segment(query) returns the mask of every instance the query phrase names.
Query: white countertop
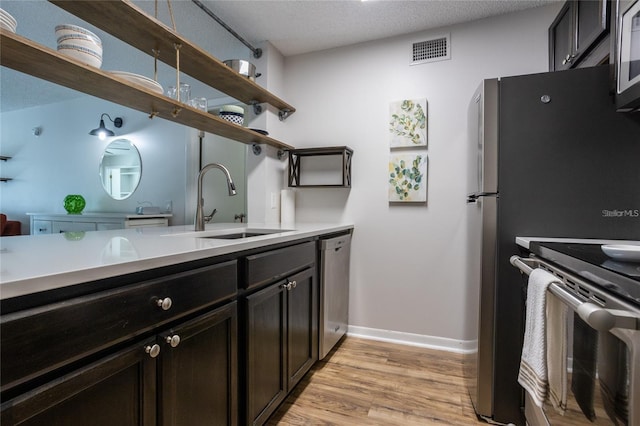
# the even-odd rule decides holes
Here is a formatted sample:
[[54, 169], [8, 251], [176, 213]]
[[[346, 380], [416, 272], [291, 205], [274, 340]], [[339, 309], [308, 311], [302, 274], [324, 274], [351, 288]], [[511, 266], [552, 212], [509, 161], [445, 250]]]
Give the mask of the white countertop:
[[[293, 225], [267, 224], [216, 223], [207, 225], [205, 231], [194, 233], [193, 225], [104, 231], [77, 232], [43, 235], [4, 237], [0, 238], [0, 300], [63, 287], [90, 281], [216, 256], [309, 237], [352, 229], [352, 224], [341, 224], [297, 223]], [[234, 240], [198, 238], [194, 235], [204, 236], [214, 233], [233, 233], [248, 229], [261, 229], [278, 230], [278, 233]]]

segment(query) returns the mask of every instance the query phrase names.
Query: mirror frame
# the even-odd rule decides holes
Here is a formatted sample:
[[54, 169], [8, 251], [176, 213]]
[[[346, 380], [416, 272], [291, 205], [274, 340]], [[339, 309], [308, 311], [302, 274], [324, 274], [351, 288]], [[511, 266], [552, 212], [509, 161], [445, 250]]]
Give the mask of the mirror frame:
[[[137, 189], [141, 181], [143, 168], [142, 164], [142, 160], [140, 152], [134, 143], [125, 138], [120, 138], [112, 141], [104, 148], [99, 165], [99, 175], [102, 188], [109, 197], [117, 201], [125, 200], [132, 196]], [[137, 174], [137, 178], [135, 182], [131, 184], [131, 188], [127, 195], [118, 197], [111, 193], [112, 189], [108, 188], [105, 184], [104, 170], [105, 171], [104, 164], [108, 149], [114, 149], [114, 145], [120, 145], [125, 143], [130, 146], [130, 155], [135, 155], [137, 158], [137, 166], [139, 170]], [[136, 167], [135, 165], [130, 167]], [[122, 191], [120, 191], [121, 195]]]

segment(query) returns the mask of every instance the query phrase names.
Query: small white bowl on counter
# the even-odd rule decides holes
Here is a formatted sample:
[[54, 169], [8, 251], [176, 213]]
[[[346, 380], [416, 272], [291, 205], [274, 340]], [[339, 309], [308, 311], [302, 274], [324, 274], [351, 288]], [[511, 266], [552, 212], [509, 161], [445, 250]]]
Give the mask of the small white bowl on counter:
[[610, 244], [608, 245], [602, 245], [601, 248], [604, 253], [608, 256], [615, 260], [621, 261], [632, 262], [640, 262], [640, 245], [622, 244]]

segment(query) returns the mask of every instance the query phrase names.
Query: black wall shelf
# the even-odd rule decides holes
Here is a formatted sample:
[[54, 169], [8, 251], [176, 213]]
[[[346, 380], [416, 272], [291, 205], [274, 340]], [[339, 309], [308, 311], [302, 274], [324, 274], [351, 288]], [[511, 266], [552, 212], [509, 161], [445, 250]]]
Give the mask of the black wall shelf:
[[[328, 188], [351, 188], [351, 167], [353, 150], [346, 146], [338, 146], [336, 147], [328, 147], [297, 149], [289, 150], [288, 187]], [[304, 157], [317, 157], [320, 156], [333, 156], [340, 157], [341, 167], [341, 183], [330, 183], [324, 184], [320, 183], [308, 184], [303, 183], [302, 177], [305, 169], [302, 165]]]

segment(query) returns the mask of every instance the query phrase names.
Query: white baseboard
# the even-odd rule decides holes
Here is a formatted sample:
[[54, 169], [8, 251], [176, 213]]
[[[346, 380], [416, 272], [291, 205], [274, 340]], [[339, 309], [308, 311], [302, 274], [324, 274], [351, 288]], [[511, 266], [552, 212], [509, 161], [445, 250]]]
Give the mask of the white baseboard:
[[349, 325], [346, 335], [367, 339], [427, 348], [465, 354], [474, 352], [477, 345], [477, 341], [466, 341], [439, 337], [387, 330], [369, 328]]

